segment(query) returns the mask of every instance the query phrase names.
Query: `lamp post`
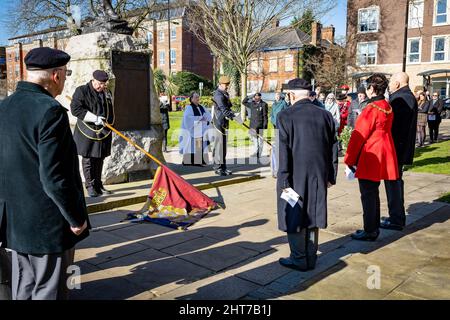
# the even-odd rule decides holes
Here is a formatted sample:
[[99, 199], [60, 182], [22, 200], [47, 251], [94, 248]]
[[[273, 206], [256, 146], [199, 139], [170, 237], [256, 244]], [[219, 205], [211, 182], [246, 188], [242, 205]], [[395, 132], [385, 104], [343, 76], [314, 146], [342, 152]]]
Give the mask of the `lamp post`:
[[402, 70], [404, 72], [406, 72], [407, 52], [407, 45], [408, 41], [407, 34], [408, 36], [409, 18], [409, 8], [410, 0], [406, 0], [406, 10], [405, 17], [404, 36], [403, 51]]
[[[170, 0], [167, 0], [168, 9], [167, 10], [168, 31], [168, 43], [169, 59], [168, 64], [169, 62], [168, 71], [168, 78], [171, 77], [171, 28], [170, 23], [171, 25], [170, 18]], [[172, 98], [170, 94], [170, 90], [168, 90], [168, 94], [169, 104], [170, 111], [172, 111]]]

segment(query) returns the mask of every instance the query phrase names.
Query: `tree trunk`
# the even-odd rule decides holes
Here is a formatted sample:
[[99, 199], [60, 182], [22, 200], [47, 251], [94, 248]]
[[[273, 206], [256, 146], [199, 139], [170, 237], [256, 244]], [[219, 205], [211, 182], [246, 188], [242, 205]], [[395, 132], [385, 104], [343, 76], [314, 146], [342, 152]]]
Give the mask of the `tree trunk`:
[[[247, 73], [245, 72], [241, 72], [241, 102], [247, 95]], [[242, 103], [241, 106], [241, 116], [244, 121], [246, 118], [246, 108]]]

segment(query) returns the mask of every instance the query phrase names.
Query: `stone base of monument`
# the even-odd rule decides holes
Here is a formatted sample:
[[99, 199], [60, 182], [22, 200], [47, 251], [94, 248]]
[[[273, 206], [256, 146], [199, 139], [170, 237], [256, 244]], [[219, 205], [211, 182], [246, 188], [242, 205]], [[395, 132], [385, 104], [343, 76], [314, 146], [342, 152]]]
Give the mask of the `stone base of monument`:
[[[142, 44], [130, 35], [107, 32], [93, 32], [69, 38], [68, 42], [64, 50], [72, 57], [68, 65], [68, 69], [72, 70], [72, 75], [67, 78], [63, 93], [57, 98], [66, 108], [70, 110], [70, 102], [76, 88], [89, 82], [92, 78], [92, 72], [100, 68], [113, 76], [108, 83], [109, 90], [114, 93], [120, 78], [115, 78], [113, 73], [112, 56], [112, 51], [129, 52], [142, 52], [151, 54], [150, 50], [140, 48]], [[112, 132], [113, 138], [111, 156], [105, 159], [103, 170], [103, 180], [105, 184], [121, 183], [151, 178], [158, 166], [143, 154], [117, 135]], [[146, 115], [149, 124], [145, 130], [135, 130], [129, 129], [120, 131], [123, 133], [147, 151], [164, 163], [164, 158], [161, 151], [162, 139], [162, 133], [161, 118], [159, 110], [159, 100], [153, 85], [153, 72], [149, 66], [148, 80], [150, 78], [149, 92], [150, 90], [149, 101], [142, 104], [144, 109], [148, 105]], [[69, 113], [71, 127], [75, 125], [77, 119]], [[127, 110], [128, 105], [115, 105], [115, 109]], [[133, 96], [142, 93], [142, 91], [125, 93]], [[131, 117], [143, 117], [138, 114], [132, 114]], [[121, 123], [120, 119], [116, 118], [116, 123]], [[134, 90], [132, 85], [129, 90]], [[148, 59], [149, 64], [152, 59]]]

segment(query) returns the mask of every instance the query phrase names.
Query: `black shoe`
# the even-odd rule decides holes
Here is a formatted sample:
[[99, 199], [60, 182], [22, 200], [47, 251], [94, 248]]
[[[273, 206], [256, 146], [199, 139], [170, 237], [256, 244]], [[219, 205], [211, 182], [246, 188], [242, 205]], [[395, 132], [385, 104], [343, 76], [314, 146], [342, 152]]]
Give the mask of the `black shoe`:
[[314, 267], [308, 266], [306, 262], [306, 257], [305, 257], [303, 265], [300, 265], [294, 264], [290, 258], [280, 258], [279, 261], [280, 264], [285, 267], [299, 271], [303, 271], [302, 272], [314, 269]]
[[226, 174], [227, 175], [232, 175], [232, 171], [227, 169], [226, 169], [224, 170], [223, 170]]
[[102, 186], [101, 188], [97, 189], [97, 193], [101, 195], [111, 195], [112, 193], [112, 192], [106, 189]]
[[228, 175], [225, 171], [218, 169], [220, 170], [216, 170], [215, 173], [216, 174], [220, 176], [226, 176]]
[[87, 187], [88, 196], [91, 197], [98, 197], [100, 195], [93, 187], [89, 187], [88, 189]]
[[351, 238], [355, 240], [366, 241], [374, 241], [378, 238], [379, 234], [379, 231], [369, 233], [363, 230], [357, 230], [355, 233], [351, 234]]
[[404, 226], [397, 224], [392, 223], [389, 218], [385, 218], [384, 220], [383, 218], [380, 224], [380, 228], [384, 229], [395, 230], [399, 231], [403, 230]]

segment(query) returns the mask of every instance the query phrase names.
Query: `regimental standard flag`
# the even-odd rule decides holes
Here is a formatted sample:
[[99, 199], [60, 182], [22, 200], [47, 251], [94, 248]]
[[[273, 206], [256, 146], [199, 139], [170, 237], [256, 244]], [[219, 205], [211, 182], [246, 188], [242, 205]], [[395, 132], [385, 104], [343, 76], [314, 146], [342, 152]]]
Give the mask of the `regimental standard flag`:
[[215, 202], [203, 193], [194, 187], [181, 177], [165, 166], [161, 166], [157, 169], [149, 195], [150, 205], [148, 211], [137, 215], [133, 213], [129, 214], [128, 218], [136, 222], [141, 221], [148, 221], [178, 229], [185, 229], [199, 220], [218, 205]]

